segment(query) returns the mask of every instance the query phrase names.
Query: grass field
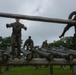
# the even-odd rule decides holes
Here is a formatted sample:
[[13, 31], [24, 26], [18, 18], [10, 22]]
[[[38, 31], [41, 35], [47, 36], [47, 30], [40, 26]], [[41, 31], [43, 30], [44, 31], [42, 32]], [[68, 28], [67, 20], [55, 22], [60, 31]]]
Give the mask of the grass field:
[[[21, 67], [16, 67], [12, 68], [8, 71], [4, 71], [4, 67], [2, 70], [2, 74], [0, 75], [50, 75], [50, 67], [46, 67], [45, 69], [45, 66], [40, 67], [42, 68], [36, 69], [35, 68], [35, 67], [30, 66], [26, 67], [28, 66], [25, 66]], [[69, 66], [66, 66], [66, 69], [62, 68], [59, 66], [53, 66], [53, 74], [56, 75], [72, 75], [72, 71]]]

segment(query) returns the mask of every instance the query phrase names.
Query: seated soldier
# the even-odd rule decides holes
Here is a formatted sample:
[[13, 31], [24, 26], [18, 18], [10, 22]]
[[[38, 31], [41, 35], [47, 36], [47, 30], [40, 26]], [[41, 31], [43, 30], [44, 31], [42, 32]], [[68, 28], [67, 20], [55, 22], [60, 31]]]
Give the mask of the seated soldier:
[[34, 46], [33, 39], [32, 41], [31, 36], [29, 36], [27, 40], [25, 42], [23, 46], [24, 49], [26, 45], [26, 50], [29, 50], [29, 47], [31, 51]]

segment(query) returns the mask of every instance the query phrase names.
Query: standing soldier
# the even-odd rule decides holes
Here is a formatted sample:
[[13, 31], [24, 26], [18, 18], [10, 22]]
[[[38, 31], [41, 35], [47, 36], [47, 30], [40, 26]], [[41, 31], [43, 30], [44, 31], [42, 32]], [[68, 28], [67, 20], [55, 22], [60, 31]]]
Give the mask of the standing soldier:
[[23, 46], [24, 49], [26, 45], [26, 48], [27, 46], [26, 50], [29, 50], [29, 46], [31, 49], [31, 51], [34, 46], [33, 39], [32, 41], [31, 36], [29, 36], [27, 40], [25, 42]]
[[17, 47], [18, 53], [17, 52], [17, 57], [20, 57], [21, 45], [21, 30], [22, 28], [26, 30], [27, 30], [27, 27], [22, 24], [19, 22], [21, 20], [16, 18], [16, 22], [10, 24], [6, 24], [7, 29], [8, 28], [12, 27], [12, 31], [11, 40], [12, 54], [12, 58], [16, 57], [15, 56], [15, 47]]

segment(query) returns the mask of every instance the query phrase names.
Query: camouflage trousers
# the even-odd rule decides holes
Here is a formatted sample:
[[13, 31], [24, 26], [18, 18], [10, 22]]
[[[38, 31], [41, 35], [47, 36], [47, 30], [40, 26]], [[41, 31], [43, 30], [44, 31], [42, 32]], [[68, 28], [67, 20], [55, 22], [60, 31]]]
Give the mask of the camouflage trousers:
[[11, 38], [11, 43], [12, 51], [12, 55], [15, 55], [16, 53], [16, 48], [18, 52], [17, 54], [19, 56], [20, 55], [21, 47], [21, 37], [20, 36], [12, 35]]

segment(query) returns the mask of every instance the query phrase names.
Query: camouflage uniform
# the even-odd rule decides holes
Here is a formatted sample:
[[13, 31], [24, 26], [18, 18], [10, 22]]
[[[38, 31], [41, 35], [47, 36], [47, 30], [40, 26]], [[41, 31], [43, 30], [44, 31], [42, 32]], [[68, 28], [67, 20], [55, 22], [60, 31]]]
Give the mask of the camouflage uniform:
[[[68, 25], [64, 28], [63, 32], [59, 37], [60, 39], [63, 35], [64, 37], [64, 33], [65, 34], [67, 30], [69, 30], [70, 27], [74, 26], [75, 32], [72, 40], [73, 48], [76, 47], [76, 25], [74, 24], [66, 24]], [[68, 18], [69, 19], [75, 20], [76, 22], [76, 11], [75, 11], [71, 13]], [[74, 18], [73, 17], [74, 15]], [[72, 19], [72, 18], [73, 18], [73, 19]]]
[[27, 49], [28, 51], [30, 46], [31, 49], [31, 51], [34, 46], [33, 40], [30, 38], [28, 38], [25, 42], [23, 46], [24, 49], [26, 45]]
[[45, 40], [44, 42], [43, 40], [42, 47], [43, 48], [47, 48], [48, 46], [47, 40]]
[[20, 55], [21, 45], [21, 30], [22, 28], [26, 30], [27, 29], [24, 25], [19, 22], [13, 22], [15, 23], [7, 24], [6, 27], [8, 28], [12, 27], [12, 32], [13, 30], [11, 37], [11, 43], [12, 51], [12, 55], [15, 55], [15, 46], [18, 50], [18, 57]]
[[[74, 35], [76, 35], [76, 25], [75, 24], [67, 24], [67, 26], [64, 28], [63, 33], [59, 36], [60, 39], [62, 36], [64, 36], [65, 33], [66, 33], [67, 30], [69, 30], [70, 27], [74, 26], [75, 29], [75, 34]], [[73, 20], [76, 20], [76, 11], [73, 12], [69, 15], [68, 19], [72, 19], [73, 18]], [[75, 17], [73, 18], [73, 16]], [[75, 16], [74, 15], [75, 15]]]

